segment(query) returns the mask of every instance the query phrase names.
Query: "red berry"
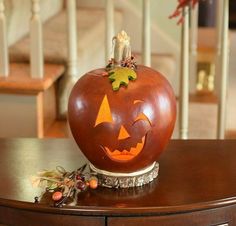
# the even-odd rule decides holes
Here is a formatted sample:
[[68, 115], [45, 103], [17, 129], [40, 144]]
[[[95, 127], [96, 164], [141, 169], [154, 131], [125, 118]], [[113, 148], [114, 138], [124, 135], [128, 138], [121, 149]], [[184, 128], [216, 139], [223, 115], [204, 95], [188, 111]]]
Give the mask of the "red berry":
[[79, 180], [78, 181], [76, 185], [77, 188], [81, 190], [85, 190], [86, 189], [86, 185], [83, 181]]
[[57, 201], [61, 199], [62, 197], [62, 192], [58, 191], [56, 193], [55, 191], [52, 195], [52, 199], [55, 201]]
[[89, 184], [90, 188], [95, 189], [98, 187], [98, 180], [94, 178], [92, 179], [90, 179]]
[[76, 180], [79, 180], [84, 181], [84, 176], [78, 174], [77, 176], [76, 174]]
[[82, 180], [81, 176], [80, 175], [76, 175], [76, 180]]

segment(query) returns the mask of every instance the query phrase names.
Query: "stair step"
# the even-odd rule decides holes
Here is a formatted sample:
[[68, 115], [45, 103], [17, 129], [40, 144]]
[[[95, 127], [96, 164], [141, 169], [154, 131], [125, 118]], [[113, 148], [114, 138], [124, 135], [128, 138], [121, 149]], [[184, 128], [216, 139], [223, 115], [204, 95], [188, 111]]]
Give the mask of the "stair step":
[[204, 27], [200, 27], [198, 30], [198, 47], [199, 49], [203, 49], [214, 50], [216, 48], [217, 38], [217, 32], [215, 28]]
[[225, 134], [225, 138], [228, 139], [236, 139], [236, 130], [227, 130]]
[[0, 100], [1, 104], [0, 111], [0, 137], [43, 137], [45, 131], [55, 120], [57, 116], [56, 109], [56, 99], [57, 81], [59, 77], [63, 75], [65, 68], [63, 65], [53, 64], [44, 64], [44, 77], [41, 79], [35, 79], [30, 76], [30, 65], [26, 63], [10, 63], [10, 75], [7, 77], [0, 77]]
[[[215, 139], [216, 137], [217, 121], [217, 104], [212, 103], [206, 103], [190, 102], [189, 105], [189, 139]], [[179, 138], [179, 121], [177, 117], [175, 128], [172, 137], [172, 138], [177, 139]], [[177, 116], [179, 116], [179, 112], [178, 111]], [[179, 106], [179, 104], [176, 105]]]
[[[105, 10], [97, 8], [79, 8], [76, 13], [77, 19], [78, 46], [77, 50], [78, 56], [78, 64], [79, 74], [82, 74], [94, 68], [100, 67], [105, 65]], [[43, 34], [44, 52], [45, 62], [54, 63], [65, 64], [67, 61], [67, 18], [66, 11], [64, 10], [43, 24]], [[30, 44], [29, 35], [9, 48], [11, 62], [29, 62], [29, 42]], [[122, 13], [119, 11], [115, 11], [115, 26], [117, 29], [121, 29]]]
[[68, 124], [66, 120], [56, 120], [47, 131], [45, 131], [44, 137], [47, 138], [66, 138], [70, 136], [70, 132]]
[[[176, 78], [176, 61], [173, 55], [169, 54], [160, 54], [152, 53], [151, 56], [151, 67], [159, 72], [164, 75], [171, 84], [173, 86], [175, 82]], [[142, 64], [142, 54], [137, 52], [133, 52], [133, 54], [136, 58], [137, 64]]]
[[189, 101], [193, 103], [195, 102], [196, 103], [211, 104], [211, 103], [214, 104], [218, 104], [218, 100], [217, 96], [213, 93], [198, 93], [200, 94], [196, 93], [198, 94], [190, 94], [189, 97]]
[[30, 65], [26, 63], [11, 63], [10, 66], [10, 73], [8, 77], [0, 77], [0, 89], [1, 93], [19, 93], [23, 94], [28, 93], [32, 94], [34, 93], [38, 93], [47, 89], [64, 73], [65, 69], [66, 68], [62, 65], [54, 64], [45, 64], [44, 67], [44, 77], [41, 79], [36, 79], [31, 77], [30, 74]]
[[[197, 42], [198, 48], [198, 61], [201, 62], [215, 62], [215, 56], [217, 49], [217, 28], [201, 27], [198, 30], [198, 44]], [[229, 40], [231, 39], [232, 33], [233, 32], [229, 31]]]

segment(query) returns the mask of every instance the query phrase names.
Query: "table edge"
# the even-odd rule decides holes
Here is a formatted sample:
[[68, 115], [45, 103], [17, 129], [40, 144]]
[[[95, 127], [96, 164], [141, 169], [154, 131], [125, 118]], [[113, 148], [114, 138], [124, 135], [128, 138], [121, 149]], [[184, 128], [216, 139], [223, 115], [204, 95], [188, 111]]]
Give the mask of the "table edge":
[[79, 206], [65, 206], [61, 208], [58, 208], [43, 204], [38, 203], [34, 203], [23, 201], [19, 201], [11, 200], [0, 198], [0, 206], [5, 207], [34, 212], [53, 213], [53, 214], [74, 215], [89, 216], [87, 215], [98, 216], [134, 216], [163, 215], [168, 215], [175, 214], [186, 213], [219, 208], [234, 205], [236, 204], [236, 197], [231, 198], [227, 198], [220, 200], [212, 201], [201, 203], [181, 205], [180, 206], [152, 207], [136, 207], [117, 208], [113, 207], [93, 206], [87, 206], [83, 207], [78, 205]]

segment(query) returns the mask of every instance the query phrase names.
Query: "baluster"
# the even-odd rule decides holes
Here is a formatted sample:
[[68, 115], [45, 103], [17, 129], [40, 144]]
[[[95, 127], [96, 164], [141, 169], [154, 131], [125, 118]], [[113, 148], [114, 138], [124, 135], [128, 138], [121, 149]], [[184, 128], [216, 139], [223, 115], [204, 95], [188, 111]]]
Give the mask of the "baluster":
[[223, 13], [223, 9], [222, 11], [223, 5], [223, 1], [221, 0], [217, 0], [216, 3], [216, 32], [217, 40], [216, 47], [215, 64], [216, 65], [215, 70], [215, 89], [218, 97], [220, 95], [221, 73], [221, 49], [222, 33], [222, 29]]
[[66, 117], [68, 101], [69, 96], [72, 89], [74, 85], [78, 79], [78, 67], [77, 46], [77, 31], [76, 0], [68, 0], [66, 1], [67, 17], [67, 69], [68, 67], [67, 72], [60, 82], [59, 93], [59, 113], [61, 117]]
[[4, 4], [3, 0], [0, 0], [0, 76], [2, 76], [7, 77], [9, 73], [9, 66], [8, 49], [7, 39], [6, 30], [6, 20], [4, 12], [5, 10]]
[[143, 25], [142, 38], [142, 42], [143, 60], [143, 64], [147, 66], [151, 66], [151, 32], [150, 15], [150, 0], [143, 0]]
[[217, 28], [216, 26], [217, 32], [217, 55], [220, 56], [221, 54], [221, 48], [222, 32], [223, 12], [222, 8], [223, 10], [223, 3], [225, 3], [221, 0], [217, 0], [216, 13], [216, 24]]
[[31, 73], [31, 77], [36, 78], [43, 78], [44, 70], [43, 48], [42, 31], [42, 24], [40, 16], [40, 9], [39, 0], [31, 0], [32, 2], [32, 15], [30, 25], [30, 59]]
[[77, 77], [78, 73], [77, 68], [78, 70], [77, 62], [78, 64], [77, 51], [77, 34], [76, 15], [76, 1], [74, 0], [67, 0], [67, 26], [68, 32], [67, 30], [68, 37], [67, 41], [68, 45], [68, 76], [71, 77]]
[[114, 4], [113, 0], [106, 0], [106, 44], [105, 63], [110, 59], [112, 50], [112, 43], [111, 41], [114, 36]]
[[196, 4], [194, 8], [191, 10], [190, 27], [190, 89], [191, 91], [195, 91], [196, 89], [197, 69], [197, 45], [198, 27], [198, 4]]
[[226, 112], [226, 108], [227, 88], [228, 74], [229, 54], [229, 33], [228, 29], [229, 17], [229, 0], [219, 0], [223, 2], [222, 13], [223, 17], [222, 18], [222, 22], [221, 43], [221, 64], [220, 68], [221, 74], [221, 79], [220, 92], [218, 110], [218, 115], [217, 134], [217, 138], [220, 139], [224, 139], [225, 131]]
[[189, 110], [188, 112], [189, 104], [189, 7], [184, 7], [183, 12], [184, 18], [182, 26], [181, 43], [181, 63], [180, 68], [181, 66], [180, 76], [179, 105], [179, 120], [180, 138], [183, 139], [187, 139], [188, 137], [188, 126]]

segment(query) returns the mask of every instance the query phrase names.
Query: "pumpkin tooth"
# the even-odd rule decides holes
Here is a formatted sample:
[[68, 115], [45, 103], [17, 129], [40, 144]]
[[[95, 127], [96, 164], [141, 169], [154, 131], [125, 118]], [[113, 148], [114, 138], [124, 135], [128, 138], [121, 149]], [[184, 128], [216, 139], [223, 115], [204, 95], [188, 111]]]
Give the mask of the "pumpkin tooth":
[[134, 155], [135, 155], [136, 151], [136, 148], [132, 147], [130, 151], [131, 154]]
[[120, 155], [122, 153], [118, 150], [114, 150], [116, 151], [112, 152], [112, 155]]
[[145, 140], [145, 136], [143, 136], [142, 141], [143, 144]]
[[129, 150], [125, 149], [121, 151], [117, 150], [111, 151], [108, 147], [104, 147], [108, 155], [109, 156], [113, 159], [122, 161], [126, 161], [130, 160], [134, 157], [138, 155], [142, 150], [144, 146], [145, 140], [145, 136], [143, 136], [141, 142], [136, 144], [136, 147], [131, 147]]
[[136, 149], [138, 149], [138, 150], [142, 148], [143, 144], [142, 146], [142, 143], [138, 143]]
[[121, 153], [123, 154], [128, 155], [130, 154], [129, 151], [125, 150]]

